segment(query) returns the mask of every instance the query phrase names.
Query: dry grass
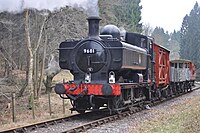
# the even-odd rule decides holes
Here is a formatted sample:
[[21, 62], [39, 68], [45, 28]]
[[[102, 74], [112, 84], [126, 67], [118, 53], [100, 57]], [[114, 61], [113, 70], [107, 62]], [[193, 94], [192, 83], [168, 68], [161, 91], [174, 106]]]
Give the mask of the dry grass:
[[63, 71], [65, 70], [62, 71], [57, 75], [53, 78], [53, 81], [57, 83], [59, 82], [63, 82], [64, 81], [62, 80], [67, 81], [73, 80], [73, 75], [67, 70]]
[[[8, 106], [8, 102], [1, 97], [0, 98], [1, 105], [0, 116], [0, 132], [7, 129], [17, 127], [34, 123], [47, 120], [50, 119], [62, 117], [71, 115], [71, 113], [69, 110], [70, 107], [71, 109], [71, 105], [69, 101], [70, 100], [65, 100], [65, 114], [63, 114], [63, 101], [58, 95], [53, 92], [49, 95], [51, 95], [51, 107], [52, 111], [51, 112], [51, 116], [50, 116], [48, 100], [48, 95], [44, 93], [38, 101], [36, 101], [35, 118], [36, 119], [33, 119], [32, 112], [33, 111], [29, 109], [28, 104], [28, 99], [29, 95], [27, 94], [25, 94], [25, 96], [20, 98], [16, 98], [16, 123], [12, 122], [12, 108]], [[54, 79], [54, 83], [63, 82], [63, 79], [65, 79], [65, 81], [68, 81], [73, 79], [73, 76], [67, 71], [63, 71], [57, 75]], [[11, 92], [13, 92], [16, 88], [13, 86], [9, 86]]]
[[152, 113], [155, 113], [154, 118], [150, 118], [143, 122], [142, 124], [135, 128], [131, 130], [131, 133], [141, 132], [150, 133], [199, 133], [200, 131], [200, 98], [199, 96], [195, 96], [197, 97], [184, 101], [183, 103], [175, 105], [169, 108], [173, 108], [174, 109], [165, 110], [159, 111], [161, 110], [150, 110], [154, 112]]
[[68, 116], [72, 114], [71, 113], [68, 109], [72, 107], [71, 106], [68, 100], [65, 100], [65, 114], [63, 114], [63, 106], [62, 99], [57, 95], [53, 93], [51, 95], [51, 108], [52, 106], [51, 117], [50, 115], [48, 101], [48, 95], [42, 95], [42, 97], [36, 103], [35, 115], [35, 119], [33, 119], [32, 114], [32, 109], [31, 111], [28, 107], [28, 104], [26, 104], [28, 100], [28, 97], [24, 97], [17, 100], [16, 103], [16, 121], [18, 122], [14, 123], [12, 121], [12, 117], [11, 108], [3, 112], [5, 113], [1, 113], [0, 118], [0, 131], [3, 130], [10, 128], [21, 126], [37, 122], [42, 121], [49, 119], [56, 118], [64, 116]]

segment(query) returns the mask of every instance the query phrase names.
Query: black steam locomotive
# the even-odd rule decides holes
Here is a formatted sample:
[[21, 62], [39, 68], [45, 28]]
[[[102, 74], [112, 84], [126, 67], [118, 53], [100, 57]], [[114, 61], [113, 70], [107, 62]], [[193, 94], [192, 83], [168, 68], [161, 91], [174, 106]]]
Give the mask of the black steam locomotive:
[[[95, 109], [99, 109], [99, 107], [105, 106], [112, 110], [119, 110], [120, 107], [122, 107], [122, 97], [121, 93], [125, 93], [122, 95], [128, 95], [124, 97], [127, 102], [134, 99], [135, 101], [144, 97], [141, 89], [135, 89], [134, 91], [128, 90], [121, 91], [121, 84], [136, 83], [144, 83], [153, 78], [152, 61], [153, 54], [152, 45], [152, 39], [135, 33], [127, 33], [123, 36], [121, 36], [119, 28], [113, 25], [108, 25], [104, 27], [99, 36], [99, 25], [100, 17], [88, 17], [89, 29], [89, 33], [87, 38], [79, 41], [66, 41], [61, 43], [59, 49], [59, 64], [62, 69], [68, 69], [74, 76], [74, 81], [66, 83], [57, 84], [55, 90], [57, 94], [66, 94], [68, 98], [72, 101], [73, 108], [71, 109], [82, 113], [86, 110]], [[129, 96], [132, 95], [132, 98]]]
[[[175, 94], [191, 90], [191, 86], [194, 82], [195, 78], [195, 67], [191, 61], [187, 61], [179, 60], [171, 62], [171, 67], [170, 64], [169, 57], [170, 51], [154, 42], [152, 38], [139, 34], [126, 32], [121, 35], [119, 28], [113, 25], [108, 25], [103, 27], [99, 36], [99, 27], [100, 17], [88, 17], [89, 31], [88, 37], [82, 40], [65, 41], [60, 44], [59, 51], [59, 64], [61, 68], [70, 70], [74, 77], [74, 81], [65, 82], [65, 83], [56, 84], [55, 91], [58, 94], [63, 98], [70, 99], [72, 106], [72, 111], [78, 111], [79, 113], [83, 113], [87, 110], [99, 110], [100, 107], [105, 107], [112, 112], [120, 112], [126, 109], [131, 109], [135, 106], [139, 106], [145, 102], [150, 102], [163, 97], [171, 96]], [[180, 72], [182, 72], [181, 76], [180, 78]], [[174, 80], [176, 79], [182, 79], [180, 80]]]

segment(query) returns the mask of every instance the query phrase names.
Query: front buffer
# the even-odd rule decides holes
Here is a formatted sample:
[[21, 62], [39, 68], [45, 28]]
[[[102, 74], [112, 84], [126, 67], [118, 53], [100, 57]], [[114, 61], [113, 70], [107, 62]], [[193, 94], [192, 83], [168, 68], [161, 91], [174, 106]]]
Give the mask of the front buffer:
[[[117, 97], [121, 95], [121, 89], [120, 84], [87, 84], [79, 83], [81, 84], [68, 83], [65, 83], [61, 84], [56, 84], [55, 88], [55, 92], [61, 96], [61, 97], [66, 99], [70, 99], [71, 103], [73, 108], [71, 108], [72, 111], [76, 111], [80, 113], [84, 113], [87, 110], [96, 110], [100, 108], [101, 107], [106, 107], [111, 110], [112, 106], [112, 101], [113, 97]], [[68, 97], [64, 97], [63, 95], [64, 94]]]

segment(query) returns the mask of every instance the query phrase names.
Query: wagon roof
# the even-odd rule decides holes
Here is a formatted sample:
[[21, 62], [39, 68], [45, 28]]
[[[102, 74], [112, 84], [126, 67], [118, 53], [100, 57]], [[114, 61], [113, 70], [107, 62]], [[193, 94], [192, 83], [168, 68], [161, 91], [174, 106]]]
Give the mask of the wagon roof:
[[175, 59], [177, 60], [172, 60], [169, 62], [174, 63], [191, 63], [192, 61], [191, 60], [181, 59]]
[[166, 50], [166, 51], [170, 52], [170, 50], [163, 46], [154, 42], [154, 46], [155, 44], [156, 46]]

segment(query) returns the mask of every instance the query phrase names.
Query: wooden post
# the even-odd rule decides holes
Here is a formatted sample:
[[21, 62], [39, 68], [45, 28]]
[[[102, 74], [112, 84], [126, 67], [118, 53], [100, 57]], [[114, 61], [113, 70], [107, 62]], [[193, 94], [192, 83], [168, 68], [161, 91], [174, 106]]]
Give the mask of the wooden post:
[[15, 122], [16, 122], [16, 114], [15, 101], [15, 93], [12, 93], [12, 121]]
[[51, 106], [50, 91], [49, 89], [48, 92], [48, 99], [49, 105], [49, 109], [50, 117], [52, 115]]
[[65, 102], [63, 98], [63, 114], [65, 114]]

